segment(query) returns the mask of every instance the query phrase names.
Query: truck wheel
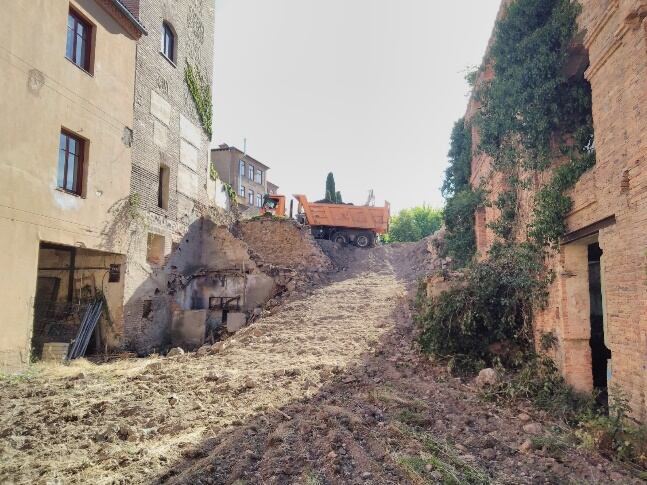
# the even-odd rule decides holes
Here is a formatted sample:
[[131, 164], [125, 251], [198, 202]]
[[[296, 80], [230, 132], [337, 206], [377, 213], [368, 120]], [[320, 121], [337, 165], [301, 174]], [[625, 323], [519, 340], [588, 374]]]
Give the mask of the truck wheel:
[[334, 242], [340, 244], [345, 245], [348, 243], [348, 239], [346, 234], [342, 232], [337, 232], [333, 233], [330, 239]]
[[371, 234], [367, 233], [359, 233], [356, 237], [355, 239], [355, 243], [358, 247], [363, 248], [367, 248], [372, 246], [373, 244], [373, 238]]

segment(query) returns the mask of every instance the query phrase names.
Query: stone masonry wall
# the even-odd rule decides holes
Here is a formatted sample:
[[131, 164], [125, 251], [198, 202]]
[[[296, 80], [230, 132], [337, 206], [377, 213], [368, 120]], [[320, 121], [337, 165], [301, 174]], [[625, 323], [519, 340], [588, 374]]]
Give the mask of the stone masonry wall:
[[[618, 387], [628, 394], [635, 417], [643, 421], [647, 418], [647, 138], [647, 17], [647, 2], [635, 0], [581, 0], [583, 11], [578, 21], [582, 31], [586, 33], [584, 44], [589, 53], [590, 65], [585, 74], [592, 88], [597, 165], [582, 177], [571, 193], [575, 205], [566, 220], [569, 233], [587, 228], [614, 215], [616, 221], [583, 239], [562, 245], [548, 261], [548, 267], [555, 271], [556, 279], [550, 289], [549, 304], [536, 318], [535, 333], [553, 332], [559, 340], [554, 356], [566, 378], [577, 389], [588, 392], [592, 387], [588, 279], [587, 245], [597, 240], [604, 253], [601, 262], [604, 304], [606, 345], [612, 353], [609, 385], [612, 397]], [[484, 180], [493, 198], [505, 187], [505, 181], [498, 177], [489, 178], [489, 160], [481, 154], [474, 158], [472, 166], [472, 182], [475, 186]], [[491, 232], [486, 226], [498, 216], [490, 207], [476, 215], [479, 253], [484, 254], [492, 242]], [[534, 191], [530, 190], [520, 203], [519, 240], [524, 238]], [[534, 181], [535, 190], [548, 180], [549, 172]], [[468, 109], [468, 118], [479, 108], [473, 100]]]
[[240, 236], [247, 244], [252, 252], [263, 263], [298, 270], [321, 272], [331, 270], [331, 263], [329, 259], [322, 251], [310, 233], [307, 227], [301, 226], [290, 220], [262, 219], [243, 221], [239, 225]]
[[[209, 205], [208, 187], [209, 138], [200, 123], [193, 99], [185, 83], [185, 68], [188, 63], [198, 67], [210, 84], [213, 62], [214, 2], [210, 0], [140, 0], [139, 15], [148, 32], [137, 44], [137, 52], [133, 139], [133, 153], [130, 202], [135, 216], [132, 224], [125, 287], [125, 345], [134, 342], [145, 332], [146, 321], [142, 320], [142, 308], [158, 288], [157, 279], [158, 268], [147, 261], [148, 233], [163, 236], [165, 257], [184, 239], [190, 228], [204, 212], [204, 208]], [[169, 23], [175, 33], [176, 47], [175, 64], [161, 53], [163, 22]], [[158, 208], [158, 193], [160, 164], [168, 168], [168, 208]]]

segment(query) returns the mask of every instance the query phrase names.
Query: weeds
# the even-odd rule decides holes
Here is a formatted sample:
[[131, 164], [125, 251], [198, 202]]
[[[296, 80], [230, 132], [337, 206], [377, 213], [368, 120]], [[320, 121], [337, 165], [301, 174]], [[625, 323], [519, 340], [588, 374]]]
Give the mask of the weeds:
[[423, 445], [424, 450], [418, 457], [404, 456], [397, 461], [403, 469], [409, 476], [411, 480], [417, 483], [438, 483], [438, 473], [441, 477], [442, 483], [454, 485], [482, 485], [490, 483], [490, 479], [485, 473], [461, 459], [451, 446], [436, 439], [428, 433], [420, 432], [409, 429], [403, 429], [404, 433], [415, 439]]

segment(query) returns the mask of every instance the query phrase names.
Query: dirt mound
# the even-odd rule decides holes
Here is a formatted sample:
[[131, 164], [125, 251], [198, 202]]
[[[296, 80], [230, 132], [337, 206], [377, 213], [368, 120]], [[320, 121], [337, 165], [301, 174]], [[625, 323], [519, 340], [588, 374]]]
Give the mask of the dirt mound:
[[308, 228], [288, 219], [275, 219], [270, 217], [244, 221], [239, 224], [236, 231], [239, 236], [249, 247], [255, 259], [262, 264], [268, 264], [298, 270], [323, 272], [328, 271], [332, 268], [331, 262], [321, 250], [310, 233]]
[[[314, 289], [310, 295], [277, 308], [225, 342], [173, 357], [122, 360], [103, 365], [75, 362], [70, 366], [36, 368], [34, 374], [0, 383], [0, 483], [116, 483], [285, 484], [525, 483], [643, 483], [628, 470], [570, 444], [567, 430], [527, 404], [521, 408], [496, 406], [483, 401], [473, 387], [453, 378], [417, 352], [403, 275], [414, 273], [416, 247], [390, 245], [352, 253], [360, 256], [331, 283]], [[538, 436], [526, 432], [528, 419], [540, 424]]]

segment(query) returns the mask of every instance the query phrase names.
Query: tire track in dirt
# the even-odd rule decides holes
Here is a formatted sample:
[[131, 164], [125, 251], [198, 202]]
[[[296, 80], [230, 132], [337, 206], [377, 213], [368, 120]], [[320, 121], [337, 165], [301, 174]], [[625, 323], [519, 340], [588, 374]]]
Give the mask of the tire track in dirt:
[[41, 365], [33, 378], [6, 383], [0, 393], [0, 482], [33, 483], [39, 479], [63, 479], [65, 483], [145, 482], [185, 456], [196, 443], [252, 416], [265, 413], [281, 415], [279, 409], [289, 404], [315, 395], [322, 385], [359, 362], [363, 355], [374, 350], [391, 323], [389, 317], [397, 300], [403, 298], [404, 288], [395, 276], [381, 248], [364, 254], [368, 257], [351, 272], [338, 276], [332, 284], [316, 289], [309, 297], [288, 303], [272, 315], [265, 317], [228, 340], [223, 351], [215, 355], [187, 354], [172, 358], [154, 358], [120, 361], [98, 366], [85, 362], [75, 362], [69, 367], [48, 367]]

